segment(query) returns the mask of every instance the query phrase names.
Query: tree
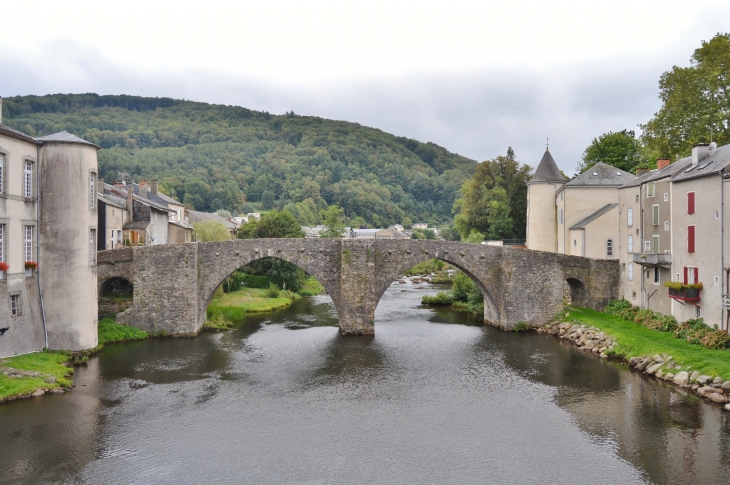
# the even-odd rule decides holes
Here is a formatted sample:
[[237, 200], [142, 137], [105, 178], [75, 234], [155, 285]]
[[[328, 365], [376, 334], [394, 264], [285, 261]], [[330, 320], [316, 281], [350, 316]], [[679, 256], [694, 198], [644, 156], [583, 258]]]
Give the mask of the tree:
[[264, 191], [262, 195], [262, 200], [261, 198], [263, 209], [268, 210], [272, 209], [274, 206], [275, 199], [274, 197], [274, 193], [271, 191]]
[[467, 238], [464, 239], [464, 242], [471, 243], [479, 244], [484, 241], [485, 237], [485, 235], [481, 233], [476, 231], [472, 231]]
[[402, 224], [404, 228], [405, 229], [410, 230], [412, 227], [412, 220], [411, 218], [406, 216], [402, 220]]
[[642, 140], [648, 149], [656, 156], [672, 158], [690, 153], [693, 144], [714, 141], [721, 145], [730, 143], [730, 33], [718, 34], [708, 42], [703, 41], [701, 47], [695, 50], [690, 62], [691, 67], [680, 67], [674, 66], [672, 70], [662, 74], [659, 83], [662, 107], [646, 124], [640, 126], [644, 130]]
[[280, 259], [272, 257], [267, 257], [252, 262], [242, 268], [245, 273], [260, 276], [267, 276], [280, 288], [286, 287], [286, 289], [295, 292], [302, 288], [308, 277], [307, 273], [296, 265]]
[[276, 212], [270, 212], [264, 215], [255, 227], [251, 232], [251, 238], [303, 238], [305, 235], [297, 221], [287, 210]]
[[340, 238], [344, 235], [346, 226], [345, 223], [344, 210], [340, 207], [336, 205], [331, 205], [326, 210], [320, 211], [320, 217], [323, 219], [325, 228], [320, 233], [320, 237], [329, 238]]
[[[473, 231], [501, 238], [524, 238], [526, 227], [527, 197], [527, 183], [533, 170], [527, 165], [522, 165], [515, 159], [513, 150], [509, 148], [506, 156], [499, 156], [495, 159], [483, 162], [478, 165], [473, 176], [461, 188], [462, 198], [456, 200], [453, 209], [455, 215], [453, 228], [460, 234], [462, 239], [467, 239]], [[496, 226], [490, 230], [491, 224]]]
[[633, 172], [637, 166], [648, 163], [648, 160], [642, 158], [642, 147], [633, 130], [627, 130], [625, 129], [619, 132], [609, 132], [601, 135], [597, 138], [594, 138], [592, 142], [585, 150], [582, 157], [582, 161], [578, 165], [577, 170], [582, 173], [597, 163], [602, 162], [628, 172]]
[[231, 238], [230, 233], [227, 227], [222, 222], [214, 220], [207, 221], [194, 222], [192, 225], [194, 229], [193, 234], [193, 240], [202, 242], [230, 240]]

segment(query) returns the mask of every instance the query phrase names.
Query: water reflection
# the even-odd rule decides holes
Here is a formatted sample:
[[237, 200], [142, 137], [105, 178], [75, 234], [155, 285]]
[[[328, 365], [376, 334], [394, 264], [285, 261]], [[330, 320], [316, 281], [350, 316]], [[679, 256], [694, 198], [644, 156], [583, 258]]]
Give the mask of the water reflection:
[[343, 338], [338, 335], [336, 312], [327, 296], [301, 299], [287, 310], [251, 317], [232, 331], [204, 334], [194, 339], [165, 339], [111, 346], [76, 373], [74, 392], [0, 406], [0, 482], [5, 483], [408, 483], [609, 483], [723, 483], [730, 468], [730, 420], [720, 410], [544, 335], [508, 333], [472, 324], [462, 313], [420, 307], [420, 296], [439, 289], [420, 289], [411, 284], [391, 286], [376, 309], [376, 337]]

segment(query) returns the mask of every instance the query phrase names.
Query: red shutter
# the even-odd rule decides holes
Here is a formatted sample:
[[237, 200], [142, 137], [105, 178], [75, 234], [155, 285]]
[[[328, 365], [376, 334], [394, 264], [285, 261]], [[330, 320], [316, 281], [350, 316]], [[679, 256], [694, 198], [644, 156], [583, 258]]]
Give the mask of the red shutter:
[[688, 214], [695, 214], [695, 192], [688, 192], [687, 195], [687, 200]]
[[684, 283], [685, 285], [688, 284], [688, 267], [684, 267]]
[[694, 269], [694, 284], [699, 283], [698, 273], [698, 269], [696, 266]]
[[695, 251], [695, 226], [691, 225], [687, 227], [687, 249], [688, 253], [694, 253]]

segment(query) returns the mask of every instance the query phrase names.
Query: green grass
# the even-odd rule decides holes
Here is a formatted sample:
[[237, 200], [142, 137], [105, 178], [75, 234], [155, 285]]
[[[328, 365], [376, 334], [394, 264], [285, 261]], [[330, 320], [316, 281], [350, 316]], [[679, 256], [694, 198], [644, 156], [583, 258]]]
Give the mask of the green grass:
[[444, 271], [449, 268], [448, 264], [441, 260], [435, 259], [430, 259], [414, 266], [410, 268], [410, 269], [403, 273], [406, 276], [425, 275], [429, 275], [432, 273], [436, 273], [440, 271]]
[[[70, 377], [74, 370], [66, 365], [71, 359], [71, 354], [66, 352], [47, 351], [49, 352], [39, 352], [8, 358], [0, 359], [0, 367], [10, 367], [23, 370], [35, 371], [45, 374], [37, 377], [9, 377], [0, 372], [0, 399], [31, 393], [39, 389], [52, 389], [61, 387], [70, 388], [72, 384]], [[49, 375], [55, 378], [55, 382], [45, 382]]]
[[688, 366], [702, 374], [713, 376], [719, 376], [725, 379], [730, 378], [730, 350], [712, 350], [675, 338], [672, 332], [663, 332], [649, 329], [639, 324], [600, 312], [582, 308], [569, 308], [570, 315], [566, 320], [572, 320], [576, 319], [585, 324], [594, 326], [614, 338], [619, 344], [613, 353], [618, 356], [629, 358], [635, 356], [646, 356], [658, 354], [669, 354], [683, 370], [687, 370]]
[[245, 288], [225, 294], [220, 298], [213, 300], [206, 310], [207, 319], [204, 325], [205, 329], [221, 330], [242, 322], [245, 318], [246, 313], [260, 313], [273, 311], [287, 307], [300, 296], [287, 290], [279, 290], [279, 296], [275, 298], [267, 298], [268, 289]]
[[297, 293], [302, 296], [313, 296], [323, 294], [325, 293], [325, 288], [314, 278], [312, 277], [307, 279], [301, 289]]
[[110, 343], [145, 339], [149, 337], [148, 333], [135, 327], [128, 326], [115, 323], [114, 317], [106, 317], [98, 322], [98, 342], [100, 346]]

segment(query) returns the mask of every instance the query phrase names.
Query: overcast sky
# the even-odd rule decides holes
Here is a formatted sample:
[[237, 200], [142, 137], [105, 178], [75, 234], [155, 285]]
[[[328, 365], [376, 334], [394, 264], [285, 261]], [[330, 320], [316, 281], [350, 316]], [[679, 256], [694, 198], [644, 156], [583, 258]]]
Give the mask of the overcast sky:
[[688, 65], [692, 51], [718, 32], [730, 31], [730, 0], [558, 2], [512, 0], [508, 2], [371, 0], [364, 2], [282, 0], [223, 2], [140, 1], [110, 2], [65, 0], [5, 3], [2, 10], [0, 50], [0, 96], [88, 92], [170, 97], [235, 105], [280, 114], [293, 109], [295, 113], [351, 121], [422, 141], [432, 141], [462, 155], [481, 161], [502, 154], [512, 145], [520, 162], [537, 165], [549, 133], [551, 150], [560, 168], [572, 174], [586, 146], [601, 133], [633, 128], [646, 121], [659, 109], [658, 84], [660, 74], [675, 65]]

